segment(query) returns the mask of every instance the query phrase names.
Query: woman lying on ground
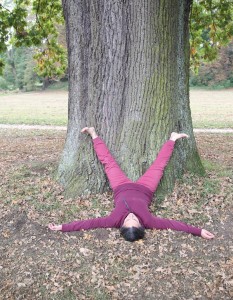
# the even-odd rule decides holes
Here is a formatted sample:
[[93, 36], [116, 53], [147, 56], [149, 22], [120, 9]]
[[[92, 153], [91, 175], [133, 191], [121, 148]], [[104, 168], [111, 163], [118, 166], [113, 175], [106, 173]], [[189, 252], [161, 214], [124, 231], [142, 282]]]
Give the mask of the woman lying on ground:
[[211, 239], [215, 236], [207, 230], [188, 225], [183, 222], [167, 219], [160, 218], [153, 215], [149, 212], [149, 207], [154, 193], [163, 175], [163, 172], [172, 154], [176, 140], [189, 137], [185, 134], [172, 133], [170, 138], [162, 147], [156, 159], [145, 173], [135, 183], [128, 179], [115, 160], [111, 155], [107, 147], [101, 138], [98, 137], [93, 127], [84, 127], [81, 132], [87, 133], [92, 137], [94, 148], [100, 162], [104, 165], [106, 174], [114, 193], [114, 200], [115, 208], [108, 216], [99, 218], [77, 221], [67, 224], [58, 225], [52, 224], [48, 226], [51, 230], [67, 232], [92, 229], [97, 228], [120, 228], [121, 235], [128, 241], [132, 242], [143, 238], [145, 233], [145, 229], [170, 229], [190, 233], [194, 235], [203, 237], [205, 239]]

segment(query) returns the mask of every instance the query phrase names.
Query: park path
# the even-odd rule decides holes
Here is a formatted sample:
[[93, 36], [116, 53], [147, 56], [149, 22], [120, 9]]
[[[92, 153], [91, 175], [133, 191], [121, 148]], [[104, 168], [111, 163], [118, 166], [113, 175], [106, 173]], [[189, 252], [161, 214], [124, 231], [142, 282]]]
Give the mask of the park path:
[[[3, 129], [13, 129], [32, 130], [59, 130], [64, 131], [68, 128], [65, 126], [60, 126], [42, 125], [21, 125], [13, 124], [15, 125], [5, 124], [0, 124], [0, 128]], [[233, 133], [233, 129], [232, 128], [220, 129], [201, 129], [197, 128], [193, 130], [195, 131], [193, 132], [202, 133]]]

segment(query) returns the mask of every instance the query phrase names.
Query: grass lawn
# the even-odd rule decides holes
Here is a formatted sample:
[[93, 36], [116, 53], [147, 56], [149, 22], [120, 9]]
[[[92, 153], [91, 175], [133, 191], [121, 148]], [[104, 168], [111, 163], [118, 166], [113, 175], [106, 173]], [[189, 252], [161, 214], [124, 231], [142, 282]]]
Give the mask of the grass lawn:
[[233, 89], [217, 90], [202, 90], [190, 89], [190, 101], [193, 123], [195, 128], [233, 128]]
[[32, 124], [45, 125], [67, 125], [68, 100], [68, 96], [67, 91], [62, 91], [58, 90], [56, 91], [34, 92], [3, 95], [0, 96], [0, 124], [27, 124], [34, 125]]
[[[13, 94], [3, 95], [0, 96], [0, 124], [22, 124], [55, 125], [67, 125], [67, 102], [68, 96], [67, 91], [51, 91]], [[197, 90], [195, 89], [190, 91], [190, 101], [194, 128], [233, 128], [233, 89], [221, 90], [214, 91], [208, 90]]]
[[177, 183], [173, 193], [167, 196], [161, 205], [152, 204], [151, 210], [159, 216], [167, 218], [182, 220], [194, 225], [205, 228], [216, 235], [215, 240], [207, 240], [179, 232], [171, 231], [147, 230], [146, 237], [143, 241], [132, 243], [127, 242], [122, 239], [117, 229], [100, 229], [69, 233], [53, 232], [46, 229], [49, 222], [60, 223], [99, 216], [107, 213], [113, 208], [112, 193], [66, 199], [64, 199], [62, 187], [52, 177], [65, 141], [65, 132], [10, 130], [0, 129], [1, 150], [0, 165], [1, 186], [0, 193], [0, 299], [92, 300], [153, 299], [167, 300], [171, 299], [190, 300], [199, 299], [230, 300], [233, 296], [232, 272], [233, 268], [233, 233], [232, 228], [233, 210], [232, 195], [233, 165], [232, 156], [233, 142], [232, 135], [197, 134], [196, 138], [200, 153], [207, 170], [207, 176], [199, 178], [191, 174], [185, 174], [183, 180]]

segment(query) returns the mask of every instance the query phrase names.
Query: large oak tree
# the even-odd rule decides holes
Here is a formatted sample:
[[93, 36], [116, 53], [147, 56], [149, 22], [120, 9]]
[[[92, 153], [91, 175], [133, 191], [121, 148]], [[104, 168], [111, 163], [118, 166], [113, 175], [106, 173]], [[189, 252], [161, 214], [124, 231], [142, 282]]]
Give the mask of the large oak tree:
[[96, 193], [104, 191], [108, 185], [104, 172], [93, 151], [91, 141], [80, 133], [81, 128], [85, 126], [95, 126], [98, 133], [104, 140], [124, 171], [132, 180], [136, 180], [150, 165], [164, 142], [169, 136], [172, 131], [185, 132], [190, 135], [190, 139], [178, 142], [172, 159], [162, 182], [162, 192], [171, 190], [175, 179], [186, 169], [198, 172], [203, 172], [194, 137], [189, 102], [189, 88], [188, 84], [189, 62], [189, 18], [191, 1], [175, 0], [144, 0], [88, 1], [80, 0], [73, 1], [63, 0], [63, 8], [65, 17], [69, 63], [69, 118], [66, 142], [59, 168], [59, 177], [69, 195], [78, 195], [88, 192]]

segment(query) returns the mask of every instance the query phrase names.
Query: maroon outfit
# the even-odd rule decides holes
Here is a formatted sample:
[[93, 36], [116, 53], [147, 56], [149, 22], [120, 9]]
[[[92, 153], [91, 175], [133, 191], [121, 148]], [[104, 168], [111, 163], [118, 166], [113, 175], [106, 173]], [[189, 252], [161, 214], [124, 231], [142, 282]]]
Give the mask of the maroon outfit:
[[156, 159], [145, 173], [135, 182], [131, 182], [120, 168], [115, 160], [110, 153], [103, 141], [98, 137], [93, 140], [94, 148], [99, 159], [104, 166], [107, 175], [114, 193], [114, 200], [115, 208], [108, 216], [100, 218], [91, 219], [80, 221], [75, 221], [71, 223], [62, 225], [62, 232], [93, 229], [96, 228], [117, 228], [121, 227], [125, 219], [129, 213], [134, 213], [138, 218], [141, 225], [147, 229], [170, 229], [189, 233], [200, 236], [201, 234], [201, 229], [193, 226], [188, 225], [182, 222], [173, 220], [160, 218], [155, 216], [150, 213], [149, 208], [153, 195], [163, 175], [163, 171], [169, 160], [172, 154], [175, 142], [170, 140], [165, 143], [161, 149]]

